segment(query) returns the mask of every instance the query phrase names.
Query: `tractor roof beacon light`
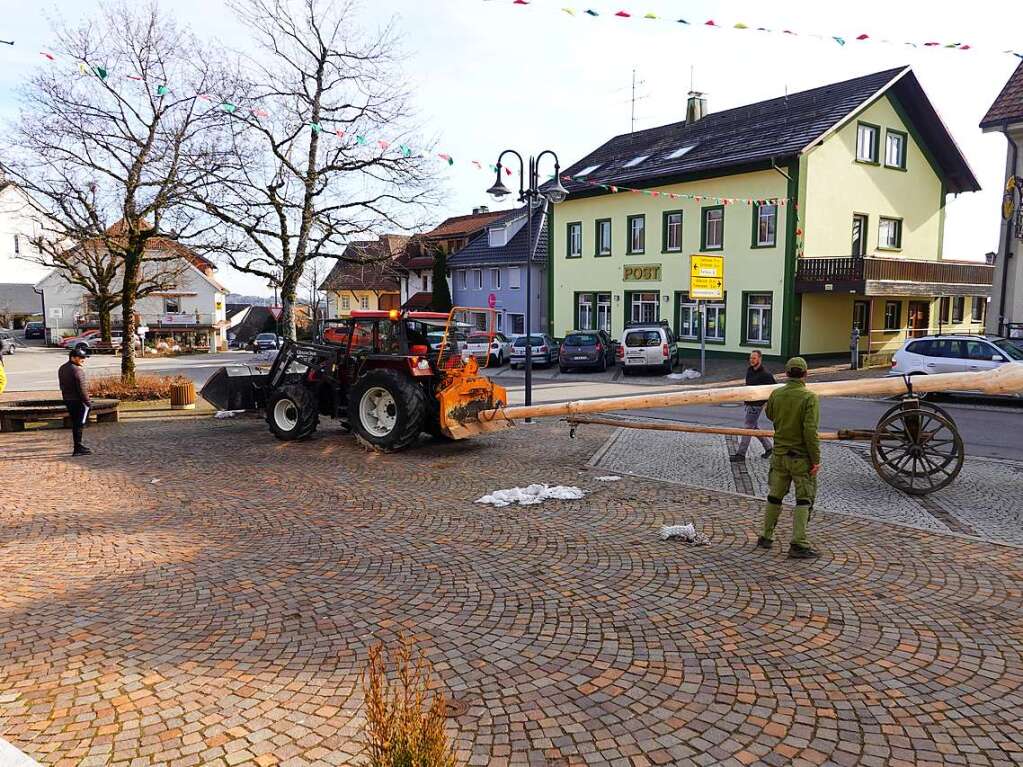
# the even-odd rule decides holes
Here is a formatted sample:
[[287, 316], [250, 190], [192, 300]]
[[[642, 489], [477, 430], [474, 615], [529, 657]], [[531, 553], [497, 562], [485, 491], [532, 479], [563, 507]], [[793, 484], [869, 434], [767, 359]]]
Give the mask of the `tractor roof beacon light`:
[[501, 176], [502, 165], [499, 162], [496, 166], [496, 179], [494, 185], [487, 190], [487, 194], [491, 195], [496, 200], [500, 200], [510, 194], [510, 190], [504, 185]]

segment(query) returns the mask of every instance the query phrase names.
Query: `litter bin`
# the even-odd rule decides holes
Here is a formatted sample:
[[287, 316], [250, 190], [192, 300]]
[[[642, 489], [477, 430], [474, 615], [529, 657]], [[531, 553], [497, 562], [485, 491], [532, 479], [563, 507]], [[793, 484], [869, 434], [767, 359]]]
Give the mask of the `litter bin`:
[[194, 382], [188, 381], [183, 383], [175, 383], [171, 385], [170, 393], [171, 403], [171, 408], [175, 410], [180, 409], [184, 409], [191, 410], [196, 408], [196, 392]]

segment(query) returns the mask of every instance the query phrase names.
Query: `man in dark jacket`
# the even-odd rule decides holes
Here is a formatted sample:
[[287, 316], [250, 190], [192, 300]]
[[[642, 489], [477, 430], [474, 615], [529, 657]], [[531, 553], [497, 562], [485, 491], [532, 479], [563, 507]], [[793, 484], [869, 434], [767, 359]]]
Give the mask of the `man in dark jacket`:
[[[749, 366], [746, 372], [745, 381], [746, 386], [771, 385], [776, 383], [775, 378], [762, 365], [762, 353], [758, 350], [753, 350], [749, 356]], [[745, 417], [743, 429], [756, 429], [766, 400], [745, 402]], [[751, 436], [742, 436], [736, 454], [730, 457], [730, 461], [737, 463], [745, 461], [746, 453], [751, 441]], [[770, 458], [773, 451], [772, 441], [768, 438], [762, 436], [757, 438], [764, 447], [763, 458]]]
[[83, 367], [87, 354], [84, 349], [73, 349], [70, 353], [68, 362], [64, 363], [58, 370], [58, 377], [62, 398], [70, 416], [74, 445], [73, 456], [89, 455], [92, 451], [82, 444], [82, 435], [92, 403], [87, 389]]

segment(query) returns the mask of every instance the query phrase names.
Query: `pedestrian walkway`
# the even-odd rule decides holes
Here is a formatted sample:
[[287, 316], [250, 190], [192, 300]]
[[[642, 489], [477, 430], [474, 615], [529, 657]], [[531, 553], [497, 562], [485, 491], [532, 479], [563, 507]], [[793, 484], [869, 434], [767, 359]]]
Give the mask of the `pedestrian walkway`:
[[[362, 674], [370, 645], [411, 633], [455, 704], [448, 728], [462, 765], [505, 765], [1004, 765], [1023, 761], [1023, 561], [1018, 550], [842, 514], [816, 516], [811, 530], [822, 559], [799, 563], [754, 547], [761, 503], [738, 495], [627, 476], [617, 483], [596, 480], [610, 471], [587, 465], [614, 430], [589, 426], [571, 440], [562, 424], [539, 422], [469, 442], [429, 443], [402, 455], [368, 455], [328, 426], [307, 442], [278, 443], [260, 420], [181, 420], [120, 423], [87, 433], [95, 455], [72, 461], [62, 431], [0, 436], [0, 732], [12, 745], [40, 763], [60, 767], [96, 765], [352, 765], [362, 760]], [[487, 492], [536, 482], [579, 486], [584, 499], [496, 509], [473, 503]], [[700, 548], [658, 538], [660, 526], [690, 522], [711, 541]], [[665, 451], [654, 442], [641, 450], [649, 458]]]
[[[961, 533], [1000, 542], [1023, 546], [1023, 497], [1018, 490], [1023, 486], [1023, 463], [968, 457], [961, 474], [951, 486], [925, 497], [912, 497], [884, 483], [872, 466], [868, 444], [823, 442], [821, 471], [816, 506], [817, 513], [830, 511], [937, 531]], [[739, 493], [766, 498], [769, 461], [761, 458], [761, 447], [752, 445], [743, 464], [731, 464], [727, 458], [737, 449], [737, 438], [717, 435], [621, 430], [612, 435], [597, 456], [594, 464], [609, 471], [622, 472], [698, 487]], [[788, 502], [795, 503], [790, 490]]]

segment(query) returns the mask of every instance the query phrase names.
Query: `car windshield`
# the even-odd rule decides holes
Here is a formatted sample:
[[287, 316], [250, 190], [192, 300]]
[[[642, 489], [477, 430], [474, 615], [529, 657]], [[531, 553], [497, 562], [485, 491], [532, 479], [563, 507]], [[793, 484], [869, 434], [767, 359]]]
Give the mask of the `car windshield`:
[[[533, 346], [543, 345], [544, 341], [544, 337], [535, 335], [529, 337]], [[524, 348], [526, 345], [526, 336], [515, 339], [514, 346], [518, 348]]]
[[598, 342], [598, 337], [594, 334], [572, 334], [565, 338], [564, 344], [570, 346], [595, 346]]
[[1023, 361], [1023, 350], [1021, 350], [1010, 341], [1006, 339], [999, 339], [992, 342], [998, 349], [1012, 360], [1019, 361]]
[[271, 333], [261, 333], [256, 336], [256, 340], [275, 340], [275, 335]]
[[635, 331], [627, 333], [625, 339], [625, 346], [632, 348], [651, 347], [660, 346], [662, 342], [660, 332], [655, 330], [645, 330], [643, 331]]

